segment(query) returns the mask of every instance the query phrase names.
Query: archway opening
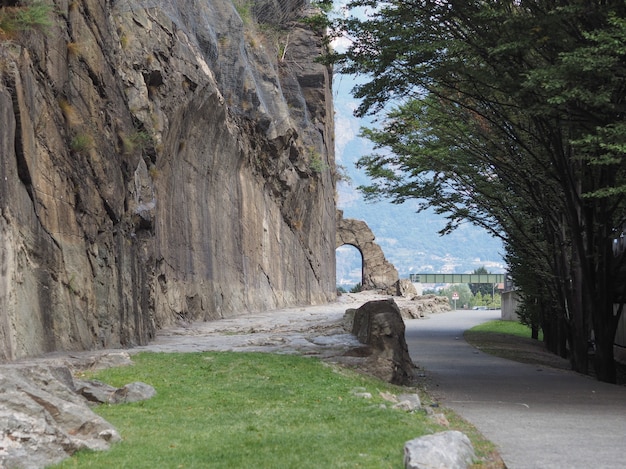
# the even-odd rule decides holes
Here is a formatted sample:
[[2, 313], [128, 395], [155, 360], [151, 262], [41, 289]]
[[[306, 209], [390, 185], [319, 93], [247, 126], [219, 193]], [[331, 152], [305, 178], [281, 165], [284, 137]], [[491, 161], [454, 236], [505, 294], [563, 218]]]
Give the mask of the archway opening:
[[363, 281], [363, 257], [361, 251], [355, 246], [349, 244], [345, 244], [336, 248], [336, 284], [338, 291], [344, 292], [359, 291]]

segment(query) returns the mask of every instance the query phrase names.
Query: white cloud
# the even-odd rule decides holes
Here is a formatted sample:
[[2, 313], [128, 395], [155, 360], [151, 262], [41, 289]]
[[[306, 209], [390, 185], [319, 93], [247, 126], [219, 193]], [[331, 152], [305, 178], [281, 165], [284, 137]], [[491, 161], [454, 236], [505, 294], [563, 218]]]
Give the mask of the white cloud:
[[361, 200], [361, 196], [359, 192], [354, 188], [343, 182], [339, 182], [337, 191], [338, 193], [338, 200], [337, 204], [340, 209], [353, 206]]
[[394, 238], [391, 238], [386, 237], [382, 238], [376, 238], [376, 240], [380, 245], [391, 246], [395, 246], [398, 244], [398, 240]]
[[353, 118], [338, 113], [335, 120], [335, 151], [337, 160], [341, 163], [343, 162], [342, 154], [349, 143], [357, 138], [359, 130], [359, 122]]
[[331, 41], [331, 47], [336, 51], [340, 53], [344, 52], [349, 48], [353, 41], [348, 38], [349, 37], [343, 36], [341, 36], [336, 38]]

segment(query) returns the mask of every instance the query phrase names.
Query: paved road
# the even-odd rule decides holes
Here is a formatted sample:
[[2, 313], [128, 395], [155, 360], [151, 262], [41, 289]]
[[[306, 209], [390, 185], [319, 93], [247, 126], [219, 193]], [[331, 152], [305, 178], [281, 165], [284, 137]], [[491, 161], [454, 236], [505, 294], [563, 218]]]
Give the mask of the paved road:
[[469, 311], [465, 310], [433, 315], [425, 320], [407, 321], [406, 339], [412, 359], [426, 370], [433, 383], [429, 390], [444, 405], [454, 410], [476, 426], [486, 437], [497, 445], [508, 469], [614, 469], [626, 467], [626, 387], [608, 385], [572, 372], [522, 364], [498, 358], [479, 352], [464, 341], [462, 335], [463, 331], [485, 321], [499, 318], [500, 311]]

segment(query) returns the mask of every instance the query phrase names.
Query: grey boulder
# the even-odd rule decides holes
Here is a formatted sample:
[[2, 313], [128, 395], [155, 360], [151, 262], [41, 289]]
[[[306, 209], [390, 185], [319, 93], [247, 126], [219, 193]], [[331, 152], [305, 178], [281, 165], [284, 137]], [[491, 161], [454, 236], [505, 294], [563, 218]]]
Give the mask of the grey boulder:
[[411, 440], [405, 443], [404, 450], [404, 463], [405, 469], [465, 469], [471, 464], [475, 457], [474, 449], [468, 437], [460, 431], [446, 431], [430, 435], [428, 435]]

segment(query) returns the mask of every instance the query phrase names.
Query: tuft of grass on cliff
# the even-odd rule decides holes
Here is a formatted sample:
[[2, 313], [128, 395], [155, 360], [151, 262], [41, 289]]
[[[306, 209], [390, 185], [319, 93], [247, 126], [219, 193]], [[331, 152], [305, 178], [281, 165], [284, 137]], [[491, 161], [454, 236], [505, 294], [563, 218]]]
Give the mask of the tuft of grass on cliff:
[[[106, 452], [82, 452], [54, 467], [63, 468], [280, 468], [402, 468], [404, 442], [422, 435], [443, 430], [428, 419], [423, 411], [409, 413], [391, 408], [391, 404], [380, 397], [380, 392], [402, 393], [416, 391], [397, 387], [351, 371], [326, 364], [316, 359], [290, 355], [215, 352], [187, 354], [161, 354], [143, 353], [133, 357], [134, 366], [108, 369], [92, 377], [118, 387], [137, 380], [148, 383], [157, 389], [156, 397], [140, 403], [98, 407], [95, 411], [116, 427], [124, 439]], [[358, 397], [356, 391], [371, 393], [372, 399]]]
[[11, 37], [19, 32], [36, 29], [44, 30], [53, 25], [51, 17], [53, 11], [53, 7], [41, 0], [32, 0], [23, 2], [18, 6], [0, 6], [0, 40], [13, 38]]

